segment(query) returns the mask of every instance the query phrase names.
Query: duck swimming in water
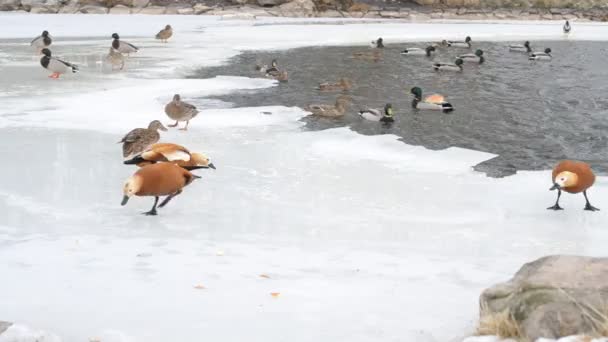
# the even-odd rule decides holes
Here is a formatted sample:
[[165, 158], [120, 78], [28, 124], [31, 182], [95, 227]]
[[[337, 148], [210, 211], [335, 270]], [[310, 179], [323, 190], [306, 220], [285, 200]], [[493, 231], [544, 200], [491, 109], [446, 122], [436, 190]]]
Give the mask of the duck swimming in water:
[[328, 82], [320, 83], [318, 89], [318, 90], [323, 91], [346, 91], [351, 89], [352, 87], [352, 82], [347, 78], [340, 78], [339, 82], [333, 83]]
[[33, 39], [30, 44], [32, 47], [36, 48], [38, 53], [42, 53], [41, 52], [43, 48], [47, 48], [52, 44], [52, 40], [50, 36], [48, 31], [44, 30], [41, 35]]
[[562, 190], [569, 193], [575, 194], [583, 192], [586, 202], [584, 210], [593, 211], [598, 211], [599, 209], [592, 206], [589, 201], [586, 192], [595, 183], [595, 176], [589, 164], [582, 162], [569, 160], [565, 160], [557, 164], [552, 171], [552, 179], [553, 185], [549, 190], [558, 190], [557, 199], [555, 204], [547, 209], [552, 210], [563, 210], [563, 208], [559, 206], [559, 198], [560, 200]]
[[442, 111], [446, 113], [453, 111], [454, 109], [452, 105], [446, 101], [444, 96], [437, 94], [431, 95], [423, 100], [422, 97], [422, 89], [418, 87], [413, 87], [410, 92], [415, 96], [412, 102], [412, 107], [416, 109], [423, 110], [438, 110]]
[[551, 50], [550, 48], [547, 48], [543, 51], [545, 52], [535, 52], [530, 54], [529, 56], [529, 60], [536, 60], [543, 61], [547, 61], [552, 59]]
[[433, 46], [429, 46], [424, 49], [420, 48], [408, 48], [404, 49], [401, 53], [403, 55], [426, 55], [427, 57], [431, 57], [432, 55], [436, 50], [437, 49]]
[[53, 57], [50, 50], [45, 47], [42, 51], [43, 56], [40, 61], [40, 64], [46, 69], [53, 72], [49, 77], [54, 79], [58, 79], [60, 75], [72, 71], [73, 74], [79, 71], [78, 67], [75, 65]]
[[374, 41], [372, 41], [372, 46], [376, 47], [377, 48], [383, 48], [385, 47], [383, 43], [383, 37], [382, 39], [381, 37]]
[[319, 105], [309, 105], [304, 109], [310, 112], [314, 115], [319, 116], [331, 118], [335, 118], [344, 116], [347, 108], [350, 103], [351, 99], [349, 96], [341, 95], [336, 100], [335, 105], [329, 105], [325, 104]]
[[563, 31], [565, 34], [569, 34], [571, 30], [571, 26], [568, 20], [567, 19], [563, 27]]
[[464, 54], [457, 57], [465, 62], [468, 62], [482, 64], [485, 60], [483, 56], [483, 50], [479, 49], [477, 50], [476, 50], [474, 54]]
[[519, 44], [515, 44], [509, 45], [509, 50], [512, 52], [519, 52], [528, 53], [528, 54], [532, 52], [532, 50], [530, 46], [530, 42], [529, 41], [525, 41], [525, 42], [523, 45]]
[[459, 58], [457, 59], [456, 59], [454, 64], [446, 63], [437, 63], [433, 64], [433, 67], [435, 71], [453, 71], [458, 72], [463, 71], [463, 59]]
[[444, 44], [448, 47], [467, 48], [471, 48], [471, 44], [472, 40], [470, 36], [467, 36], [464, 42], [460, 41], [444, 41]]
[[359, 115], [363, 118], [370, 121], [383, 122], [385, 123], [394, 122], [393, 108], [391, 103], [387, 103], [382, 110], [369, 108], [364, 110], [359, 111]]
[[113, 33], [112, 36], [113, 39], [112, 46], [114, 49], [121, 53], [129, 55], [131, 53], [133, 53], [138, 52], [139, 48], [138, 48], [132, 44], [128, 43], [129, 42], [122, 41], [117, 33]]

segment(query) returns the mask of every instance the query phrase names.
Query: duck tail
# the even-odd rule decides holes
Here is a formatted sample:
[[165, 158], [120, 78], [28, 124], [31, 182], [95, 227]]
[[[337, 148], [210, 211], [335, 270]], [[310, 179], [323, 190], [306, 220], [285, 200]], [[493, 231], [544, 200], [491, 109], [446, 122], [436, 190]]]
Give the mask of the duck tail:
[[136, 156], [131, 159], [127, 160], [124, 161], [123, 164], [128, 165], [135, 165], [144, 162], [146, 162], [146, 160], [140, 156]]
[[71, 65], [71, 68], [73, 73], [77, 73], [79, 70], [78, 66], [76, 65]]
[[[187, 170], [190, 171], [200, 169], [205, 169], [210, 167], [206, 166], [181, 166], [182, 168]], [[195, 178], [201, 178], [197, 176], [196, 176]]]

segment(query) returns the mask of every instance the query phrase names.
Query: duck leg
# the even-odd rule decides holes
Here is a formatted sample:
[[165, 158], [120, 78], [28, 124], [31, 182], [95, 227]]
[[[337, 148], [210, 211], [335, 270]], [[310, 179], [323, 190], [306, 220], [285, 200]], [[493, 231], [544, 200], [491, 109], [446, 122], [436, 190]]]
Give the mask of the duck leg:
[[152, 215], [153, 216], [157, 215], [156, 207], [158, 202], [159, 198], [158, 196], [155, 196], [155, 199], [154, 204], [151, 210], [147, 212], [144, 212], [143, 214], [148, 216]]
[[170, 200], [181, 193], [182, 191], [180, 190], [175, 193], [168, 196], [164, 199], [158, 207], [159, 208], [161, 208], [168, 204]]
[[187, 131], [188, 129], [189, 121], [190, 120], [186, 121], [186, 123], [185, 127], [180, 129], [180, 130]]
[[555, 205], [552, 206], [546, 209], [550, 210], [563, 210], [563, 208], [559, 206], [559, 200], [561, 196], [561, 191], [562, 190], [558, 189], [558, 194], [557, 199]]
[[58, 79], [60, 75], [58, 72], [55, 72], [50, 75], [49, 74], [49, 78]]
[[176, 119], [176, 123], [172, 125], [170, 124], [169, 123], [168, 127], [176, 127], [178, 125], [178, 121]]
[[585, 190], [583, 193], [586, 200], [586, 205], [584, 209], [584, 210], [591, 211], [598, 211], [601, 209], [592, 206], [589, 201]]

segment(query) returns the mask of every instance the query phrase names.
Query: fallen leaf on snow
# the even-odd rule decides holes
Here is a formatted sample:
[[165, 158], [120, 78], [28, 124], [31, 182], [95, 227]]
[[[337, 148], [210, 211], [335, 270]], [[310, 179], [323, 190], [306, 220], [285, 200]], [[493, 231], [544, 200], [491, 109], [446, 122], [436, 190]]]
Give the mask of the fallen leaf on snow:
[[280, 292], [274, 292], [270, 293], [272, 297], [277, 298], [280, 296]]
[[268, 279], [272, 278], [268, 275], [266, 274], [260, 274], [259, 277]]

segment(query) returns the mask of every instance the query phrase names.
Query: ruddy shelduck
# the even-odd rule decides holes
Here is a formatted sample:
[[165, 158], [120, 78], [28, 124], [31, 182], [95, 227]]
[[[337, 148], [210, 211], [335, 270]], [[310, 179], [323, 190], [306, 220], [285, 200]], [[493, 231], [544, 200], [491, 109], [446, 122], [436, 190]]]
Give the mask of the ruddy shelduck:
[[200, 177], [193, 174], [189, 171], [172, 163], [157, 163], [155, 164], [147, 165], [137, 170], [126, 182], [123, 188], [123, 198], [121, 205], [126, 205], [131, 196], [152, 196], [155, 198], [153, 206], [151, 210], [143, 214], [148, 215], [157, 215], [156, 207], [160, 196], [168, 196], [158, 205], [158, 209], [164, 207], [173, 198], [181, 193], [184, 187], [190, 184], [196, 179]]
[[183, 146], [171, 143], [158, 143], [151, 146], [139, 155], [129, 160], [124, 161], [124, 165], [137, 164], [139, 167], [159, 162], [170, 162], [186, 169], [186, 170], [202, 168], [209, 168], [216, 169], [213, 163], [211, 163], [209, 158], [200, 153], [192, 153]]
[[553, 185], [549, 190], [558, 190], [556, 203], [547, 209], [554, 210], [563, 210], [563, 208], [559, 206], [559, 201], [562, 191], [574, 194], [583, 192], [586, 202], [584, 210], [593, 211], [598, 211], [599, 209], [591, 205], [588, 199], [586, 191], [595, 183], [595, 176], [589, 164], [582, 162], [569, 160], [565, 160], [558, 163], [554, 168], [552, 172], [552, 179]]

